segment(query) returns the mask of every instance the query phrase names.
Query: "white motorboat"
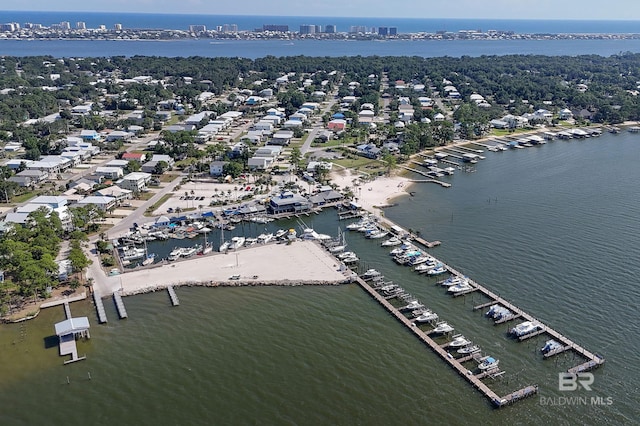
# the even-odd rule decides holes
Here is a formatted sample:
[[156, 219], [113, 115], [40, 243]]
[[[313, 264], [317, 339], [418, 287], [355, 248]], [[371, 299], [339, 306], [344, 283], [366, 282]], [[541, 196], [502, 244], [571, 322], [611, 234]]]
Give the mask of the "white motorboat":
[[449, 346], [453, 348], [458, 348], [470, 345], [471, 341], [467, 339], [462, 335], [458, 335], [460, 336], [456, 336], [450, 343]]
[[231, 243], [227, 241], [223, 241], [225, 242], [222, 242], [219, 248], [219, 252], [224, 252], [228, 250], [229, 250], [230, 244]]
[[425, 322], [429, 322], [434, 321], [438, 319], [438, 315], [435, 313], [431, 311], [428, 310], [423, 312], [413, 320], [418, 323]]
[[239, 248], [243, 247], [244, 244], [246, 240], [245, 237], [241, 236], [236, 236], [231, 239], [231, 242], [229, 246], [229, 250], [235, 250]]
[[448, 271], [444, 265], [440, 263], [433, 268], [427, 271], [427, 274], [432, 276], [442, 274]]
[[364, 272], [361, 276], [364, 280], [371, 279], [375, 277], [380, 276], [381, 274], [378, 270], [374, 269], [368, 269], [368, 270]]
[[428, 270], [432, 268], [432, 265], [430, 265], [426, 263], [424, 263], [417, 265], [413, 270], [419, 273], [424, 273], [428, 271]]
[[353, 255], [354, 256], [349, 256], [341, 259], [341, 261], [345, 264], [351, 264], [355, 263], [359, 261], [359, 259], [357, 256]]
[[386, 246], [384, 247], [391, 246], [396, 246], [402, 244], [402, 242], [399, 238], [394, 236], [386, 240], [381, 243], [381, 246]]
[[270, 234], [260, 234], [257, 238], [257, 243], [261, 244], [265, 244], [269, 242], [274, 239], [274, 234], [272, 233], [268, 233]]
[[474, 289], [473, 288], [468, 282], [464, 281], [457, 284], [450, 286], [447, 290], [448, 292], [454, 294], [461, 293], [467, 291]]
[[538, 330], [538, 329], [542, 328], [540, 324], [530, 321], [526, 321], [519, 324], [514, 327], [510, 330], [510, 334], [511, 334], [517, 337], [523, 336], [531, 333]]
[[481, 370], [490, 370], [498, 367], [499, 360], [489, 356], [481, 358], [481, 362], [477, 367]]
[[302, 234], [300, 234], [299, 238], [305, 240], [317, 240], [321, 241], [330, 240], [332, 236], [325, 234], [320, 234], [318, 233], [314, 230], [310, 228], [304, 228]]
[[181, 254], [182, 257], [189, 257], [197, 253], [198, 249], [199, 248], [193, 247], [186, 247], [188, 248], [183, 248]]
[[555, 340], [551, 339], [546, 341], [544, 346], [541, 348], [541, 352], [545, 354], [548, 353], [555, 351], [562, 348], [564, 346], [563, 345]]
[[339, 254], [336, 256], [340, 259], [343, 259], [349, 257], [356, 256], [356, 253], [355, 253], [351, 251], [347, 251], [349, 252], [344, 252], [340, 254]]
[[329, 247], [328, 250], [331, 253], [339, 253], [345, 250], [346, 248], [346, 244], [344, 245], [338, 245]]
[[431, 257], [427, 255], [420, 255], [413, 257], [409, 260], [409, 264], [412, 266], [416, 266], [422, 264], [431, 260]]
[[167, 259], [170, 261], [174, 261], [176, 260], [182, 256], [183, 248], [179, 247], [176, 247], [175, 249], [170, 252]]
[[257, 244], [257, 238], [246, 238], [244, 243], [244, 247], [250, 247], [256, 244]]
[[465, 355], [473, 354], [481, 351], [480, 347], [477, 345], [470, 345], [459, 348], [457, 351], [457, 353]]
[[388, 232], [383, 230], [378, 230], [380, 229], [377, 230], [370, 233], [366, 234], [366, 238], [373, 239], [378, 239], [383, 238], [388, 235]]
[[438, 333], [442, 334], [447, 333], [454, 331], [454, 328], [445, 321], [444, 321], [437, 324], [436, 323], [436, 327], [432, 330], [434, 333]]
[[275, 234], [275, 238], [278, 239], [283, 238], [287, 233], [287, 231], [283, 229], [279, 229]]
[[411, 300], [407, 305], [397, 308], [402, 311], [409, 310], [414, 310], [424, 308], [423, 304], [416, 300]]
[[465, 280], [459, 277], [460, 276], [453, 275], [452, 276], [444, 280], [439, 282], [439, 284], [443, 286], [448, 287], [458, 284], [464, 281]]

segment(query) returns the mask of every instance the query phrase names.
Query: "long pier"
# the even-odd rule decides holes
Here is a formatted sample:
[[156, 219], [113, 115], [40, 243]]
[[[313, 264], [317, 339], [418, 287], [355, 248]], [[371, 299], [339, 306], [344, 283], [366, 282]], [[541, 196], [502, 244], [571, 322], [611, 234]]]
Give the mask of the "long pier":
[[463, 366], [461, 360], [455, 358], [432, 339], [389, 302], [376, 291], [366, 282], [359, 276], [356, 280], [361, 287], [399, 321], [404, 325], [424, 343], [427, 345], [476, 389], [488, 398], [496, 408], [502, 407], [526, 396], [535, 394], [538, 390], [537, 386], [529, 386], [502, 397], [497, 394], [485, 384], [481, 381], [479, 376], [473, 375], [467, 368]]
[[113, 298], [120, 318], [121, 319], [129, 318], [124, 304], [120, 292], [117, 291], [113, 293]]
[[104, 307], [103, 302], [99, 294], [94, 289], [93, 294], [93, 298], [97, 313], [99, 323], [107, 323], [107, 319], [106, 312]]
[[[513, 314], [513, 316], [499, 322], [505, 322], [520, 317], [527, 321], [535, 322], [541, 325], [541, 329], [536, 332], [523, 336], [518, 340], [521, 341], [533, 336], [546, 333], [556, 340], [577, 353], [587, 359], [588, 361], [573, 368], [568, 369], [568, 373], [584, 371], [599, 367], [606, 362], [604, 358], [587, 350], [560, 333], [544, 324], [519, 308], [486, 288], [467, 277], [468, 282], [476, 289], [492, 300], [491, 304], [499, 304], [510, 310]], [[443, 263], [450, 273], [464, 279], [465, 275], [451, 267]], [[485, 305], [474, 306], [474, 309]], [[496, 324], [500, 323], [496, 320]]]
[[170, 299], [173, 306], [178, 306], [179, 304], [179, 300], [175, 292], [175, 290], [173, 286], [168, 286], [167, 288]]

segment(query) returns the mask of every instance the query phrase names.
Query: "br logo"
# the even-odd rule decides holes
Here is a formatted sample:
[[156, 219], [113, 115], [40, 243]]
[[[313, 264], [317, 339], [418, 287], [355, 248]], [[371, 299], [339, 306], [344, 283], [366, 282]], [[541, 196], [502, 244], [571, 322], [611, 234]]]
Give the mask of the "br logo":
[[581, 387], [587, 391], [592, 391], [591, 386], [594, 381], [594, 374], [586, 372], [580, 373], [559, 373], [559, 381], [558, 383], [560, 391], [574, 391]]

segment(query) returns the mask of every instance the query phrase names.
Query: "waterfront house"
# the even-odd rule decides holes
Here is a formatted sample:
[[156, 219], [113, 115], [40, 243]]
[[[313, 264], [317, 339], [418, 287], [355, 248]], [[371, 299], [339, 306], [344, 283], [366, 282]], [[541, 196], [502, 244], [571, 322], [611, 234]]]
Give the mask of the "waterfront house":
[[362, 145], [358, 145], [356, 149], [358, 154], [367, 158], [373, 159], [377, 159], [381, 154], [381, 149], [377, 147], [373, 144], [360, 144]]
[[570, 109], [564, 108], [559, 113], [559, 119], [562, 120], [568, 120], [573, 118], [573, 114]]
[[311, 202], [301, 195], [288, 191], [287, 191], [270, 198], [268, 207], [268, 211], [273, 214], [284, 213], [296, 213], [310, 210], [312, 206]]

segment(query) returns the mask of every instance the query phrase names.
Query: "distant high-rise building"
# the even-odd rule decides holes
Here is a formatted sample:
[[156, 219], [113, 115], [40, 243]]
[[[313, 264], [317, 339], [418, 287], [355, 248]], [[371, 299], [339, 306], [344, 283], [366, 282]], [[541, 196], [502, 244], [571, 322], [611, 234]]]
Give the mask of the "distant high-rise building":
[[378, 35], [383, 36], [387, 36], [389, 34], [388, 29], [388, 27], [378, 27], [378, 32], [377, 30]]
[[81, 30], [85, 30], [86, 28], [86, 23], [81, 21], [77, 21], [76, 24], [75, 28]]
[[333, 25], [329, 24], [331, 25], [326, 25], [325, 28], [324, 32], [327, 33], [333, 34], [337, 32], [337, 28], [336, 25]]
[[0, 24], [0, 31], [11, 32], [16, 31], [20, 29], [20, 25], [18, 23], [12, 22], [14, 23], [10, 23]]
[[189, 31], [192, 32], [197, 33], [202, 32], [206, 32], [206, 25], [190, 25], [189, 27]]
[[106, 25], [102, 24], [98, 26], [98, 29], [102, 31], [105, 31], [106, 29]]
[[229, 32], [233, 33], [238, 32], [238, 28], [237, 24], [224, 24], [222, 27], [222, 31], [226, 33]]
[[390, 36], [394, 36], [397, 35], [397, 27], [389, 27], [389, 34]]
[[315, 32], [318, 33], [322, 33], [323, 31], [323, 27], [320, 25], [315, 25]]
[[367, 28], [364, 26], [351, 26], [349, 32], [352, 33], [365, 33], [367, 32]]
[[315, 34], [316, 26], [314, 25], [300, 25], [300, 31], [299, 29], [300, 34]]
[[62, 21], [60, 24], [60, 29], [63, 30], [70, 30], [71, 26], [69, 22], [67, 21]]
[[114, 25], [114, 30], [118, 31], [122, 30], [122, 24], [118, 23], [117, 23], [115, 24]]
[[288, 25], [283, 25], [265, 24], [262, 29], [263, 31], [280, 32], [289, 32], [289, 28]]

